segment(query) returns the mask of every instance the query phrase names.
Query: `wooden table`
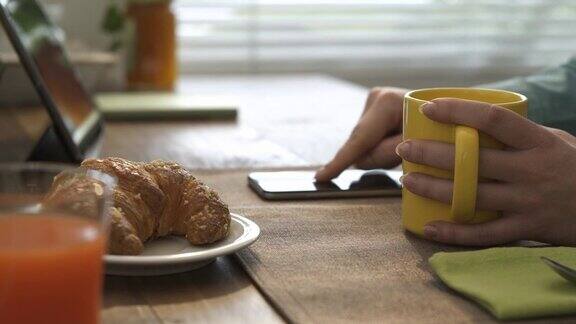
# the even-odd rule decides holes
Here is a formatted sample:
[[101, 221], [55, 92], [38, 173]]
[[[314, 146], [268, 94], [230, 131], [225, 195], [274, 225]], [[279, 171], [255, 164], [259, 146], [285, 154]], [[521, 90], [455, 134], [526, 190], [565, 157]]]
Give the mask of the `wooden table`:
[[[234, 97], [241, 105], [238, 121], [232, 122], [116, 122], [107, 124], [101, 156], [117, 156], [135, 160], [167, 159], [176, 161], [193, 169], [248, 168], [321, 165], [330, 159], [352, 129], [363, 107], [367, 89], [333, 78], [319, 75], [284, 75], [280, 76], [233, 76], [184, 78], [180, 83], [178, 91], [201, 95], [224, 95]], [[272, 323], [283, 322], [282, 318], [273, 310], [232, 257], [225, 257], [200, 270], [177, 275], [144, 278], [107, 276], [103, 312], [103, 323], [180, 323], [203, 322], [224, 323], [267, 322]]]

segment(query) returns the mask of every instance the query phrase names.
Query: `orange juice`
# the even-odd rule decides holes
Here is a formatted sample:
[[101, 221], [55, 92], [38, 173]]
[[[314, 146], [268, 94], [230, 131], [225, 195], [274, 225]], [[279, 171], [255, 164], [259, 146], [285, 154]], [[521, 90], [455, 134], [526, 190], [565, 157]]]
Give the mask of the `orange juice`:
[[134, 33], [132, 42], [128, 47], [127, 74], [128, 88], [133, 90], [173, 91], [177, 74], [176, 53], [176, 38], [175, 33], [176, 19], [171, 9], [171, 0], [150, 0], [148, 1], [132, 1], [128, 3], [127, 14], [132, 24]]
[[0, 215], [0, 323], [98, 323], [100, 310], [103, 268], [102, 259], [105, 248], [105, 236], [99, 224], [95, 221], [78, 217], [54, 214], [35, 215], [19, 214]]

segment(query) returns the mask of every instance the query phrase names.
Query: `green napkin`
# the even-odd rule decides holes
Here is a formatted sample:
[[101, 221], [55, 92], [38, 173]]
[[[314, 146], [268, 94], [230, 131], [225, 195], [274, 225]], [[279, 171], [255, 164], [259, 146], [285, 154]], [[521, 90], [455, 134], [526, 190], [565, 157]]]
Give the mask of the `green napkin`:
[[432, 267], [440, 279], [448, 286], [478, 303], [489, 311], [498, 319], [516, 319], [547, 316], [572, 314], [576, 314], [576, 284], [567, 281], [558, 275], [540, 260], [540, 256], [545, 256], [569, 266], [576, 267], [576, 248], [558, 247], [535, 248], [515, 247], [506, 247], [464, 252], [443, 252], [434, 254], [429, 260]]

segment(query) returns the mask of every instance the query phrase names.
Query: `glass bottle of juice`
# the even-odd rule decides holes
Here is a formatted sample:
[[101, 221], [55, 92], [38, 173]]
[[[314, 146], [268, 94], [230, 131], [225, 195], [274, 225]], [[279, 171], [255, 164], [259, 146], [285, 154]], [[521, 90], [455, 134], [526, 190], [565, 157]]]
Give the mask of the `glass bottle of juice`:
[[175, 54], [176, 45], [175, 28], [175, 17], [171, 9], [171, 0], [129, 0], [127, 9], [128, 27], [131, 35], [127, 50], [127, 86], [131, 90], [173, 91], [175, 83], [177, 70]]

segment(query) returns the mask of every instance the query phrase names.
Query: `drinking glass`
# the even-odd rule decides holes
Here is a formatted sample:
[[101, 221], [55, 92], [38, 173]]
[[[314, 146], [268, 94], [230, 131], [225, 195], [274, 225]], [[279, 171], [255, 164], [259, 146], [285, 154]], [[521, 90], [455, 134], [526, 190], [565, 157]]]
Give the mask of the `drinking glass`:
[[106, 247], [108, 212], [111, 206], [113, 189], [116, 181], [113, 177], [97, 171], [56, 164], [27, 163], [23, 164], [0, 164], [0, 323], [98, 323], [101, 305], [103, 273], [103, 257]]

